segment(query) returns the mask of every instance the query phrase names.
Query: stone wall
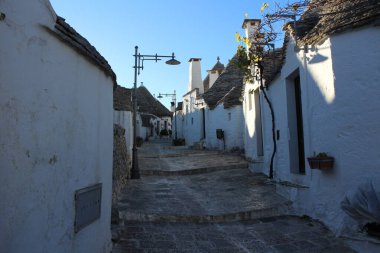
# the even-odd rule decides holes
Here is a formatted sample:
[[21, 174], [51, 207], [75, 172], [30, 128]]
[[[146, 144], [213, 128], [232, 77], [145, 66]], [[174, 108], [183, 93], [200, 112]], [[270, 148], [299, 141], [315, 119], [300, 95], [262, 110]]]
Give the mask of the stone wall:
[[127, 183], [127, 180], [130, 178], [131, 162], [128, 155], [126, 142], [125, 137], [125, 129], [120, 126], [121, 125], [114, 124], [114, 135], [113, 158], [113, 180], [112, 203], [112, 223], [118, 223], [118, 208], [117, 206], [120, 195]]

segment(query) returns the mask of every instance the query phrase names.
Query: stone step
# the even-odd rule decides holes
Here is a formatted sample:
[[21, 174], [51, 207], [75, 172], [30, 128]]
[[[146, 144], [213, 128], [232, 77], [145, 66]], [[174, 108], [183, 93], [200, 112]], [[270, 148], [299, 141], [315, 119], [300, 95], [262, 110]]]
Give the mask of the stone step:
[[225, 165], [217, 166], [201, 167], [192, 169], [174, 170], [176, 171], [168, 170], [149, 170], [145, 169], [140, 171], [141, 176], [178, 176], [193, 175], [197, 174], [208, 173], [218, 171], [228, 170], [239, 169], [244, 169], [248, 168], [248, 163], [244, 162], [243, 162], [239, 164]]
[[185, 177], [181, 176], [147, 176], [143, 177], [139, 180], [131, 180], [125, 189], [125, 193], [119, 201], [119, 215], [122, 220], [127, 221], [166, 221], [177, 222], [181, 221], [186, 222], [234, 221], [276, 216], [284, 214], [291, 214], [291, 202], [276, 193], [276, 188], [273, 182], [269, 181], [265, 175], [259, 174], [253, 174], [247, 169], [235, 169], [231, 170], [218, 171], [202, 174], [190, 175]]
[[170, 222], [188, 222], [197, 223], [220, 222], [243, 221], [264, 218], [274, 217], [283, 215], [287, 214], [289, 215], [293, 214], [290, 200], [279, 205], [268, 208], [253, 210], [244, 211], [232, 213], [208, 214], [191, 215], [165, 214], [155, 214], [137, 213], [125, 211], [120, 212], [120, 217], [123, 221], [125, 223], [132, 221], [147, 222], [163, 222], [161, 221]]

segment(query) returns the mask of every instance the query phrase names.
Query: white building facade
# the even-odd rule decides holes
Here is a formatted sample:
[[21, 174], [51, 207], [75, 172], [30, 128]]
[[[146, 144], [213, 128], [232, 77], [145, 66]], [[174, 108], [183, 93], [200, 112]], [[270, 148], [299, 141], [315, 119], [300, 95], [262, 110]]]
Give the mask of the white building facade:
[[[235, 64], [237, 59], [234, 57], [225, 68], [218, 67], [219, 61], [209, 73], [210, 81], [209, 88], [202, 96], [206, 106], [206, 139], [205, 144], [207, 148], [213, 149], [235, 151], [244, 151], [243, 130], [243, 125], [244, 121], [242, 103], [243, 73]], [[216, 68], [220, 70], [215, 75]]]
[[[345, 227], [349, 218], [340, 205], [347, 193], [355, 189], [363, 182], [380, 176], [379, 170], [380, 164], [378, 143], [380, 142], [380, 123], [378, 116], [380, 90], [378, 87], [380, 59], [380, 50], [371, 50], [371, 46], [380, 43], [379, 28], [370, 24], [351, 30], [341, 29], [340, 24], [355, 18], [351, 16], [335, 17], [335, 21], [331, 23], [331, 16], [323, 16], [319, 22], [319, 28], [333, 24], [332, 31], [339, 29], [339, 33], [331, 35], [323, 30], [310, 33], [295, 43], [294, 37], [290, 36], [286, 45], [285, 58], [280, 73], [274, 73], [266, 91], [272, 104], [275, 117], [275, 137], [277, 149], [274, 161], [274, 178], [279, 182], [288, 182], [292, 184], [278, 184], [278, 192], [293, 201], [296, 212], [301, 215], [306, 214], [322, 221], [338, 234], [347, 229], [356, 229]], [[245, 141], [246, 156], [252, 160], [251, 170], [268, 174], [273, 147], [272, 120], [268, 105], [263, 98], [263, 92], [259, 88], [259, 83], [246, 84], [244, 93]], [[310, 168], [307, 158], [321, 152], [326, 153], [335, 158], [333, 170], [325, 171]], [[346, 2], [341, 1], [342, 9], [344, 10]]]
[[191, 58], [189, 61], [189, 76], [188, 91], [183, 97], [182, 107], [182, 111], [178, 112], [177, 120], [177, 124], [182, 125], [179, 127], [177, 127], [178, 135], [178, 139], [180, 135], [186, 140], [186, 144], [191, 145], [195, 145], [205, 138], [205, 123], [204, 104], [200, 100], [204, 90], [203, 82], [201, 76], [201, 58]]
[[[2, 195], [0, 202], [0, 250], [4, 252], [111, 252], [110, 220], [111, 216], [113, 128], [112, 95], [116, 77], [104, 59], [85, 42], [75, 44], [71, 43], [70, 36], [84, 39], [61, 18], [57, 17], [48, 0], [6, 0], [0, 2], [0, 10], [4, 17], [0, 22], [0, 52], [1, 56], [0, 73], [0, 119], [0, 191]], [[94, 193], [92, 204], [86, 207], [87, 193]], [[88, 48], [87, 55], [83, 52]]]

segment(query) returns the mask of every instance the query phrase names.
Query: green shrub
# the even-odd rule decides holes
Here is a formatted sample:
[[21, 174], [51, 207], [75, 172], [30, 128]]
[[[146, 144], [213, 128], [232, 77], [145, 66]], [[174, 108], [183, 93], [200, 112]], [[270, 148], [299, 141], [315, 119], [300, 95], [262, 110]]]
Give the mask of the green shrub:
[[136, 145], [137, 147], [141, 147], [144, 141], [142, 137], [138, 136], [136, 138]]

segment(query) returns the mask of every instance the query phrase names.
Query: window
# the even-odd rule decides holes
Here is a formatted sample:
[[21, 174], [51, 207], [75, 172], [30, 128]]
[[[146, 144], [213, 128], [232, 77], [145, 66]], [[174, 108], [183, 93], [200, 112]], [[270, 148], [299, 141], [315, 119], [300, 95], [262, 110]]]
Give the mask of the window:
[[191, 119], [191, 123], [193, 126], [193, 116]]
[[231, 121], [231, 112], [229, 112], [228, 115], [228, 121]]

